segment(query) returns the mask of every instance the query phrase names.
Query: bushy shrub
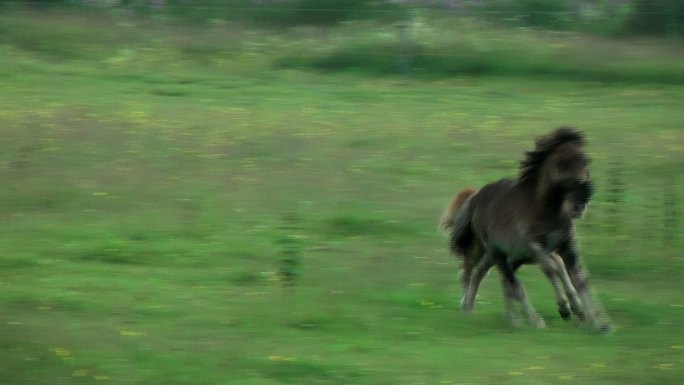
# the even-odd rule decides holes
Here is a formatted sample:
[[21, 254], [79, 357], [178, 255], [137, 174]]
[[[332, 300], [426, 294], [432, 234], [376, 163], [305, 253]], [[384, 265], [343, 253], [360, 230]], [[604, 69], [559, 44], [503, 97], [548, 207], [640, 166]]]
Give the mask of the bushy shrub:
[[512, 21], [518, 23], [522, 23], [529, 26], [551, 28], [557, 28], [565, 26], [568, 21], [568, 5], [566, 0], [490, 0], [485, 5], [486, 10], [492, 19]]
[[297, 24], [333, 24], [344, 20], [366, 18], [374, 16], [381, 11], [379, 2], [367, 0], [328, 0], [324, 1], [316, 0], [296, 0], [288, 2], [285, 8], [289, 13], [287, 16], [289, 22]]
[[676, 34], [682, 34], [684, 31], [684, 0], [635, 0], [627, 24], [627, 30], [632, 33], [657, 35]]
[[324, 25], [333, 24], [347, 20], [367, 18], [376, 18], [387, 14], [398, 8], [387, 0], [260, 0], [235, 0], [228, 3], [218, 0], [189, 1], [185, 0], [168, 0], [167, 7], [175, 16], [196, 19], [209, 19], [213, 18], [253, 22], [276, 25], [296, 25], [300, 24], [317, 25]]

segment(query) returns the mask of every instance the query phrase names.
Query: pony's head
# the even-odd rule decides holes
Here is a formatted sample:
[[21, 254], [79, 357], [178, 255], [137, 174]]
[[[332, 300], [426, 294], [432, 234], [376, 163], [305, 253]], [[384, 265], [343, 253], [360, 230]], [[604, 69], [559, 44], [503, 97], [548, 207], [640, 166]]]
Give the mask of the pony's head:
[[585, 139], [581, 132], [571, 127], [560, 127], [549, 134], [536, 139], [534, 150], [526, 152], [525, 158], [521, 163], [520, 181], [533, 183], [544, 191], [555, 191], [562, 195], [563, 202], [572, 217], [577, 217], [581, 216], [592, 194], [592, 190], [589, 166], [590, 158], [584, 151]]
[[589, 182], [580, 185], [575, 189], [569, 192], [564, 199], [562, 210], [573, 219], [577, 219], [582, 217], [593, 194], [594, 188], [592, 181], [587, 181]]

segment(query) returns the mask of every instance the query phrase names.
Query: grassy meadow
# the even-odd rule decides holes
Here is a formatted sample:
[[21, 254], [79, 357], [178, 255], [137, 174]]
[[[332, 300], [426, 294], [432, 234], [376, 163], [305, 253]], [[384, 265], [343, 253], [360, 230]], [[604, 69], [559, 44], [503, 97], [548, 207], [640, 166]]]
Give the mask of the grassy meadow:
[[[481, 24], [450, 27], [425, 20], [416, 23], [415, 69], [409, 77], [395, 75], [396, 29], [363, 21], [330, 28], [265, 29], [219, 22], [203, 26], [129, 17], [9, 12], [0, 13], [0, 322], [0, 384], [267, 384], [676, 384], [684, 375], [684, 207], [684, 129], [684, 50], [673, 40], [620, 40], [518, 29], [503, 30]], [[563, 322], [557, 315], [550, 285], [534, 266], [519, 272], [532, 301], [547, 321], [547, 329], [511, 328], [505, 320], [498, 278], [493, 273], [484, 283], [473, 315], [460, 314], [457, 263], [435, 226], [442, 209], [458, 190], [515, 174], [518, 162], [535, 137], [565, 123], [579, 127], [587, 134], [598, 193], [577, 228], [594, 288], [618, 327], [612, 336], [598, 336], [577, 321]]]

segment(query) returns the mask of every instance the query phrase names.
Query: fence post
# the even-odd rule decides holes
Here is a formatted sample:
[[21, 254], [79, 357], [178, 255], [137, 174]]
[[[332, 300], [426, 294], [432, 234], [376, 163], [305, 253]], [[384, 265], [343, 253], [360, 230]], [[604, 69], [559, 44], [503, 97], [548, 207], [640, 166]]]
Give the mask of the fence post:
[[568, 3], [568, 10], [574, 19], [579, 19], [581, 16], [582, 7], [581, 0], [570, 0]]
[[397, 70], [399, 74], [406, 76], [410, 76], [412, 71], [412, 46], [411, 27], [412, 19], [410, 10], [407, 5], [403, 12], [402, 19], [399, 23], [399, 51], [397, 63]]
[[622, 165], [620, 161], [612, 161], [609, 166], [607, 182], [608, 185], [607, 190], [608, 195], [607, 198], [607, 218], [609, 229], [613, 234], [617, 234], [619, 220], [618, 215], [618, 205], [623, 199], [624, 186], [622, 176]]
[[284, 235], [275, 241], [280, 247], [280, 254], [281, 258], [278, 262], [278, 267], [277, 276], [281, 284], [283, 290], [283, 294], [292, 294], [295, 286], [300, 276], [301, 265], [302, 261], [302, 246], [297, 233], [299, 228], [298, 223], [298, 217], [293, 214], [283, 216], [280, 228]]
[[666, 250], [673, 246], [677, 235], [678, 215], [677, 211], [676, 182], [675, 178], [671, 176], [666, 176], [664, 179], [663, 192], [663, 245]]
[[618, 5], [616, 0], [607, 0], [606, 3], [606, 14], [608, 19], [611, 20], [616, 17], [618, 16]]
[[678, 36], [680, 32], [678, 25], [678, 18], [682, 16], [678, 11], [679, 10], [675, 1], [671, 1], [673, 2], [668, 3], [668, 6], [666, 18], [666, 27], [668, 35], [673, 38]]

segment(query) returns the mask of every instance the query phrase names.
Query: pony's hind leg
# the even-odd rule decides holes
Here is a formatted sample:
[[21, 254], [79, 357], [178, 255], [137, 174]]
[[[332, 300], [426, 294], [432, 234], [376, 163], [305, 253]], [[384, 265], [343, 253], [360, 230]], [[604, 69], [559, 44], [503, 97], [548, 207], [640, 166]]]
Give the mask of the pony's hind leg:
[[459, 271], [460, 279], [463, 286], [463, 294], [467, 291], [470, 284], [471, 277], [475, 266], [483, 259], [484, 251], [480, 244], [476, 242], [473, 242], [468, 250], [463, 254]]
[[503, 290], [504, 301], [505, 305], [506, 315], [509, 321], [513, 326], [518, 327], [523, 325], [523, 321], [520, 315], [515, 306], [516, 301], [514, 297], [513, 292], [509, 280], [506, 276], [501, 266], [497, 266], [500, 273], [500, 277]]
[[469, 269], [468, 279], [465, 283], [464, 291], [461, 303], [461, 308], [463, 312], [468, 312], [472, 311], [480, 284], [484, 277], [494, 264], [494, 262], [489, 253], [484, 253], [483, 257], [475, 264], [470, 266]]
[[521, 304], [523, 312], [533, 327], [539, 328], [545, 328], [545, 320], [539, 315], [531, 304], [527, 299], [525, 291], [522, 284], [515, 275], [515, 270], [508, 262], [505, 257], [497, 259], [497, 265], [501, 273], [505, 296], [507, 313], [509, 320], [514, 326], [518, 326], [520, 322], [513, 305], [516, 300]]

